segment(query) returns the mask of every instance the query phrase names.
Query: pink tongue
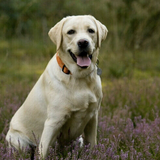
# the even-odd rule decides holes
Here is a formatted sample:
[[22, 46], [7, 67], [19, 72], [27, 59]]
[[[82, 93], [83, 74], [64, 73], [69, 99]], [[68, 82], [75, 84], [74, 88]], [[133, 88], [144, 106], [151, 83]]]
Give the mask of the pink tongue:
[[91, 61], [89, 57], [85, 56], [86, 57], [77, 56], [77, 63], [80, 67], [89, 66], [91, 63]]

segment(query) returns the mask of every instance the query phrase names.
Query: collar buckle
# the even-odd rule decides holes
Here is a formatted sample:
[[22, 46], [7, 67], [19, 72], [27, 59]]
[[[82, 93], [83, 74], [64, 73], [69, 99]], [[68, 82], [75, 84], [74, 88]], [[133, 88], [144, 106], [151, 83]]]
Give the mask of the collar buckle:
[[70, 72], [65, 65], [63, 65], [62, 70], [65, 74], [70, 74]]
[[57, 52], [56, 55], [56, 59], [59, 66], [61, 68], [64, 73], [68, 75], [71, 74], [71, 73], [62, 61]]

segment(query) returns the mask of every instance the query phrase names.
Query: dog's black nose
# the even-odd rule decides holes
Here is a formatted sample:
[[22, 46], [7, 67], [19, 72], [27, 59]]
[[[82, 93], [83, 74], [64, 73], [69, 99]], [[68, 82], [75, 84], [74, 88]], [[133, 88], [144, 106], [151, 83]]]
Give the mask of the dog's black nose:
[[77, 44], [78, 44], [79, 48], [84, 49], [88, 47], [89, 43], [86, 39], [82, 39], [80, 40], [79, 40]]

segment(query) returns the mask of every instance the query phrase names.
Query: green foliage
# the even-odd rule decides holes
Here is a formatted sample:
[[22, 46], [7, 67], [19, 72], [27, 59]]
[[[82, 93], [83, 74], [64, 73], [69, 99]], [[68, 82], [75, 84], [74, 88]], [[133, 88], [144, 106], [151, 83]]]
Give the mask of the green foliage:
[[84, 0], [69, 1], [61, 0], [56, 1], [50, 0], [43, 1], [33, 0], [27, 0], [23, 1], [19, 0], [8, 0], [4, 1], [0, 0], [0, 22], [1, 31], [0, 35], [7, 37], [23, 37], [21, 36], [36, 38], [41, 38], [44, 40], [46, 40], [48, 30], [57, 22], [66, 16], [71, 15], [90, 14], [94, 16], [99, 20], [106, 25], [109, 31], [107, 43], [107, 48], [112, 50], [116, 50], [130, 48], [134, 49], [137, 48], [158, 48], [160, 39], [160, 18], [159, 20], [160, 12], [160, 3], [155, 0], [121, 0], [117, 1], [107, 0], [92, 0], [94, 1]]

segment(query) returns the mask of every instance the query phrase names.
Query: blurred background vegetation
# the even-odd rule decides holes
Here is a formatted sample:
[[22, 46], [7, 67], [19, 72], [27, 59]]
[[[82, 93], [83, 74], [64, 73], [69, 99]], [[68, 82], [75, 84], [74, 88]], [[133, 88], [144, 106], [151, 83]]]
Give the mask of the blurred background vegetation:
[[116, 50], [129, 48], [130, 49], [137, 49], [141, 48], [143, 49], [158, 48], [160, 40], [160, 2], [155, 0], [120, 0], [116, 1], [110, 0], [77, 0], [73, 1], [69, 0], [57, 0], [59, 1], [51, 0], [4, 0], [0, 0], [0, 29], [1, 27], [0, 35], [1, 37], [14, 38], [12, 37], [20, 38], [24, 37], [33, 38], [39, 38], [44, 40], [48, 39], [47, 34], [48, 30], [57, 22], [64, 17], [69, 15], [90, 14], [94, 16], [99, 20], [106, 25], [109, 31], [109, 34], [107, 42], [108, 45], [107, 48]]
[[[90, 14], [107, 26], [109, 32], [107, 38], [103, 44], [99, 55], [100, 64], [99, 64], [102, 69], [102, 80], [104, 96], [103, 103], [103, 114], [121, 114], [121, 110], [127, 106], [127, 117], [130, 112], [132, 118], [137, 115], [146, 116], [153, 120], [152, 108], [160, 106], [160, 93], [159, 89], [160, 83], [160, 4], [158, 0], [88, 0], [44, 0], [0, 0], [0, 107], [11, 106], [14, 104], [15, 98], [18, 104], [23, 102], [29, 91], [35, 83], [47, 64], [49, 60], [54, 54], [56, 52], [56, 48], [50, 40], [48, 36], [48, 30], [64, 17], [70, 15], [79, 15]], [[4, 117], [11, 117], [7, 111], [6, 115], [3, 111]], [[17, 108], [12, 113], [13, 115]], [[15, 105], [18, 107], [21, 105]]]
[[[3, 57], [9, 54], [19, 57], [32, 56], [32, 58], [41, 54], [44, 56], [52, 56], [55, 52], [55, 47], [51, 42], [47, 34], [50, 28], [56, 24], [60, 20], [64, 17], [70, 15], [78, 15], [89, 14], [94, 16], [104, 24], [106, 25], [109, 31], [107, 39], [103, 45], [101, 52], [102, 54], [102, 61], [100, 65], [104, 68], [108, 68], [109, 69], [104, 71], [104, 76], [117, 78], [127, 76], [133, 76], [133, 68], [135, 72], [137, 67], [142, 70], [156, 69], [155, 70], [160, 72], [160, 61], [159, 57], [160, 41], [160, 2], [155, 0], [121, 0], [117, 1], [109, 0], [77, 0], [73, 1], [69, 0], [44, 0], [46, 1], [38, 0], [0, 0], [0, 37], [1, 42], [0, 46]], [[154, 64], [151, 60], [155, 60]]]

